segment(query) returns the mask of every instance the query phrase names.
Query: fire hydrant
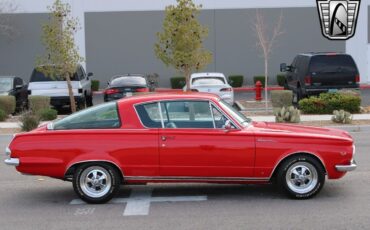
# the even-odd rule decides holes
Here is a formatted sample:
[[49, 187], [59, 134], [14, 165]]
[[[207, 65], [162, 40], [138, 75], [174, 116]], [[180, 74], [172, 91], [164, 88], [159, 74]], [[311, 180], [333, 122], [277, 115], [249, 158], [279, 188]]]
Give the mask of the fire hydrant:
[[256, 93], [255, 100], [257, 101], [261, 101], [262, 99], [261, 93], [262, 91], [262, 83], [259, 81], [257, 81], [255, 87], [255, 95]]

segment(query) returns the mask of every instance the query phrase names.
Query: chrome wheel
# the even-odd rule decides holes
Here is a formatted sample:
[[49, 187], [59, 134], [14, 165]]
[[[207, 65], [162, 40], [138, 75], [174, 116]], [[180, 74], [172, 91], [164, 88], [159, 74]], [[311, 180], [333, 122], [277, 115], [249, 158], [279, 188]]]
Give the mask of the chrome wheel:
[[99, 166], [93, 166], [86, 168], [82, 173], [79, 180], [80, 187], [83, 192], [84, 193], [88, 196], [94, 198], [99, 198], [105, 196], [110, 190], [112, 186], [112, 181], [111, 176], [108, 171], [104, 168]]
[[318, 183], [318, 174], [317, 169], [313, 165], [308, 162], [296, 162], [289, 167], [286, 173], [286, 183], [289, 188], [290, 189], [294, 192], [300, 194], [305, 194], [310, 192], [315, 189], [315, 188]]

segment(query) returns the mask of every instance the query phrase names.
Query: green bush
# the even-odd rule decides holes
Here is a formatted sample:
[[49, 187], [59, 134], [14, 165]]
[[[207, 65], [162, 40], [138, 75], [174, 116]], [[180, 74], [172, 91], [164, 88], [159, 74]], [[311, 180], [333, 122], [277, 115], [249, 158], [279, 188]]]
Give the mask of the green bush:
[[39, 110], [37, 114], [40, 120], [43, 121], [48, 121], [55, 120], [57, 117], [57, 111], [53, 109], [47, 108]]
[[92, 91], [98, 91], [99, 90], [99, 86], [100, 84], [99, 80], [91, 80], [91, 87]]
[[186, 85], [186, 81], [185, 77], [174, 77], [170, 79], [172, 89], [181, 89]]
[[259, 81], [262, 83], [262, 87], [266, 86], [265, 85], [265, 76], [254, 76], [254, 86], [258, 80]]
[[332, 114], [334, 110], [343, 110], [347, 111], [351, 113], [356, 113], [360, 112], [361, 98], [358, 96], [353, 95], [344, 93], [323, 93], [318, 96], [312, 96], [308, 98], [303, 99], [299, 101], [299, 106], [301, 110], [305, 113], [310, 114]]
[[232, 87], [242, 87], [244, 79], [244, 76], [242, 75], [230, 75], [228, 78], [229, 82]]
[[271, 92], [271, 99], [272, 105], [275, 109], [276, 108], [288, 107], [292, 105], [293, 96], [292, 91], [288, 90], [274, 90], [272, 91]]
[[47, 109], [50, 108], [50, 97], [46, 96], [29, 96], [28, 98], [29, 104], [29, 108], [32, 112], [36, 114], [43, 109]]
[[286, 75], [284, 74], [278, 74], [276, 77], [277, 82], [279, 86], [284, 86], [285, 84], [286, 79]]
[[16, 106], [16, 100], [14, 96], [0, 96], [0, 109], [2, 109], [7, 115], [12, 114], [15, 112]]
[[22, 131], [30, 131], [38, 127], [39, 123], [39, 118], [30, 111], [27, 111], [23, 113], [20, 118], [21, 123], [21, 127]]
[[5, 121], [8, 116], [8, 114], [6, 114], [6, 112], [4, 110], [0, 109], [0, 121]]

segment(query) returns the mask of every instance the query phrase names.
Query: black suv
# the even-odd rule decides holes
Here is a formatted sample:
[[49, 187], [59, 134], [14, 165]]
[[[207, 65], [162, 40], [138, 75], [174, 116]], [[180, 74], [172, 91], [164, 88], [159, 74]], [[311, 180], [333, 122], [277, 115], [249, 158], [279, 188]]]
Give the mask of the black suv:
[[359, 72], [353, 58], [347, 54], [331, 52], [327, 52], [323, 53], [303, 53], [296, 56], [290, 66], [287, 66], [284, 62], [280, 66], [280, 71], [286, 73], [285, 89], [293, 90], [293, 102], [296, 103], [304, 97], [312, 95], [317, 95], [324, 92], [335, 92], [339, 89], [347, 88], [358, 89], [360, 80]]

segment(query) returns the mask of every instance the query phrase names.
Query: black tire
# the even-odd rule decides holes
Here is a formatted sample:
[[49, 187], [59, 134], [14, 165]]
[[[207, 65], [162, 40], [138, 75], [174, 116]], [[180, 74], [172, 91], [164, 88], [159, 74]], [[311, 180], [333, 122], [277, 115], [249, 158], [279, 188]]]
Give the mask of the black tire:
[[295, 89], [297, 90], [293, 90], [293, 102], [292, 104], [296, 106], [297, 108], [299, 104], [299, 102], [302, 98], [302, 94], [301, 89], [299, 86], [298, 88]]
[[77, 110], [82, 110], [86, 108], [87, 106], [87, 101], [86, 97], [83, 97], [78, 101], [77, 106]]
[[281, 189], [288, 195], [293, 198], [298, 199], [308, 199], [313, 197], [318, 194], [324, 185], [325, 181], [325, 171], [322, 165], [314, 158], [310, 156], [304, 155], [298, 155], [287, 159], [282, 164], [278, 171], [277, 178], [278, 183]]
[[[115, 168], [108, 164], [102, 163], [87, 163], [78, 167], [75, 172], [73, 176], [73, 186], [74, 190], [79, 197], [84, 201], [88, 203], [97, 204], [105, 203], [110, 200], [116, 195], [119, 190], [121, 182], [121, 178], [119, 173]], [[90, 178], [92, 182], [87, 182], [87, 177], [94, 174], [94, 169], [97, 176], [92, 179], [93, 177]], [[104, 175], [106, 178], [104, 183], [104, 179], [99, 180]], [[97, 188], [100, 186], [100, 189]], [[104, 184], [106, 185], [104, 188]], [[96, 185], [93, 184], [96, 183]]]
[[87, 96], [86, 103], [87, 107], [89, 107], [93, 106], [93, 98], [92, 93], [91, 91], [91, 95]]

